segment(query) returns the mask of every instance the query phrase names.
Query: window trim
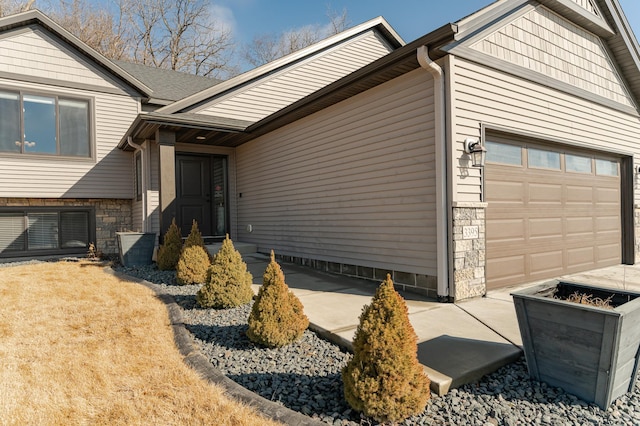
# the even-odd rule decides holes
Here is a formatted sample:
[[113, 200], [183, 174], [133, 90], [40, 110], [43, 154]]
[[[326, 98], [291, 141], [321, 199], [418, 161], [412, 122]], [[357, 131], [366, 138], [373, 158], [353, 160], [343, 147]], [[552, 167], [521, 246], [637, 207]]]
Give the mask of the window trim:
[[[95, 207], [89, 206], [53, 206], [51, 207], [43, 206], [5, 207], [0, 208], [0, 213], [21, 213], [24, 219], [24, 232], [27, 233], [28, 220], [26, 220], [28, 213], [56, 213], [58, 216], [58, 230], [60, 227], [60, 213], [71, 212], [77, 212], [88, 213], [88, 244], [96, 242], [96, 220]], [[79, 247], [48, 249], [28, 249], [28, 234], [25, 243], [26, 249], [22, 250], [8, 251], [0, 253], [0, 258], [6, 258], [30, 256], [58, 255], [73, 254], [86, 254], [89, 247]], [[61, 233], [58, 231], [58, 243], [60, 243]]]
[[[20, 132], [23, 139], [25, 134], [24, 123], [24, 96], [34, 96], [51, 97], [55, 98], [56, 138], [56, 153], [52, 154], [33, 152], [34, 153], [0, 151], [0, 156], [5, 157], [44, 159], [59, 159], [67, 161], [91, 162], [95, 162], [96, 158], [96, 131], [95, 108], [95, 97], [63, 93], [51, 91], [22, 89], [13, 87], [8, 87], [0, 85], [0, 91], [4, 92], [17, 94], [19, 96], [20, 108], [19, 114], [20, 118]], [[88, 156], [78, 156], [60, 155], [59, 142], [60, 125], [59, 106], [59, 99], [74, 101], [78, 101], [87, 102], [88, 108], [88, 137], [89, 149]]]

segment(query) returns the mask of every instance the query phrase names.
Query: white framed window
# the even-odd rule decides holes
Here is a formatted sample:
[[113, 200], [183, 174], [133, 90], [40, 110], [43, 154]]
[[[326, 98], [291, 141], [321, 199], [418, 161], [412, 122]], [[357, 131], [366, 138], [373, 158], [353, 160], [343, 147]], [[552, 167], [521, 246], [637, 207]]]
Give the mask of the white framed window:
[[91, 133], [90, 124], [91, 104], [89, 100], [0, 90], [0, 153], [37, 154], [87, 158], [91, 158]]

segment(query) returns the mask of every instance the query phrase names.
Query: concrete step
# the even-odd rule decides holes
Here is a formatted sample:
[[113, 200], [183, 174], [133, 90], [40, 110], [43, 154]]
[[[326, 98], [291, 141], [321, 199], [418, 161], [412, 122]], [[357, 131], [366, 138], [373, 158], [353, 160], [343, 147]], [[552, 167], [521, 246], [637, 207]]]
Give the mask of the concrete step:
[[[257, 252], [257, 244], [238, 242], [232, 242], [235, 248], [241, 255], [252, 254]], [[208, 244], [205, 246], [210, 253], [214, 255], [218, 252], [223, 242], [217, 242], [219, 243]]]

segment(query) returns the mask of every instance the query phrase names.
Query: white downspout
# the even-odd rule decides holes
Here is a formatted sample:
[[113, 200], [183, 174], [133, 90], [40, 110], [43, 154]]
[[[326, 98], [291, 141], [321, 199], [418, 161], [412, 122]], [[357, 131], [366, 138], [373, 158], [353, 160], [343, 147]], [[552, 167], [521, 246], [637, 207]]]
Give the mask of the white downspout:
[[430, 72], [434, 80], [434, 103], [435, 125], [435, 163], [436, 185], [436, 214], [437, 270], [437, 301], [446, 302], [450, 301], [449, 282], [449, 254], [448, 243], [449, 217], [448, 213], [446, 167], [447, 161], [446, 138], [446, 102], [444, 77], [442, 68], [429, 57], [429, 51], [426, 46], [422, 46], [417, 49], [417, 59], [422, 68]]
[[[144, 185], [142, 187], [142, 206], [143, 232], [148, 232], [147, 225], [147, 204], [146, 189]], [[142, 156], [143, 149], [141, 145], [134, 143], [132, 137], [128, 135], [127, 140], [128, 145], [136, 149], [141, 151], [141, 162], [143, 166], [143, 172], [144, 170], [144, 156]], [[144, 174], [141, 170], [141, 175], [143, 178], [143, 183], [146, 183], [144, 178]], [[134, 154], [134, 164], [135, 162], [135, 152]]]

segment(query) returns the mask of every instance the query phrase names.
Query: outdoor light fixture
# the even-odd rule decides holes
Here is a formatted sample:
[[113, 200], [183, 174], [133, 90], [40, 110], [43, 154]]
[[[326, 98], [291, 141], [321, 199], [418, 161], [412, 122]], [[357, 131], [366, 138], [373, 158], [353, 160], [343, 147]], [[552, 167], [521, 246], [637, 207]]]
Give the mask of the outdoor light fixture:
[[202, 141], [202, 140], [206, 140], [206, 137], [204, 136], [196, 136], [196, 139]]
[[467, 138], [464, 142], [464, 153], [471, 155], [472, 165], [475, 167], [484, 167], [485, 163], [486, 151], [486, 147], [482, 146], [481, 142], [475, 139], [471, 138]]

